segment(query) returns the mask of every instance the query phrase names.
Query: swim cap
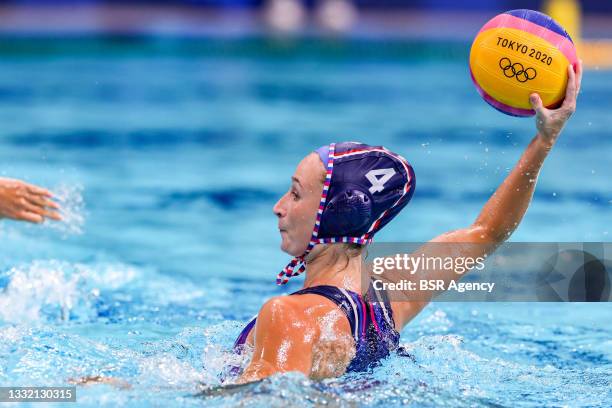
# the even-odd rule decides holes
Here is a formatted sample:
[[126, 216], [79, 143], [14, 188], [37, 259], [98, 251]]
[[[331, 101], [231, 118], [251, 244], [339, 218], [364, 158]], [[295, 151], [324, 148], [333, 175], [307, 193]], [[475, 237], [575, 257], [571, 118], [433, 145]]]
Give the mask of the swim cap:
[[326, 175], [315, 223], [309, 244], [303, 255], [294, 258], [277, 276], [277, 284], [281, 285], [286, 283], [290, 277], [298, 275], [305, 271], [304, 257], [319, 243], [355, 243], [364, 245], [372, 242], [373, 236], [398, 214], [410, 200], [415, 188], [415, 176], [411, 165], [402, 157], [381, 146], [372, 146], [355, 142], [344, 142], [320, 147], [316, 151], [326, 167]]

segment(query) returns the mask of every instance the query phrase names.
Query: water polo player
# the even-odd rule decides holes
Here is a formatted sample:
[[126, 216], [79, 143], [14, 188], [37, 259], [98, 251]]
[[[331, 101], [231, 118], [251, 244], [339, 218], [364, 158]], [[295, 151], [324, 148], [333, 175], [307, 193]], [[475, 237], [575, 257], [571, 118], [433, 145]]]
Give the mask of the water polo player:
[[[415, 178], [412, 168], [404, 158], [383, 148], [350, 142], [330, 144], [305, 157], [297, 166], [290, 189], [274, 206], [282, 241], [281, 249], [294, 257], [277, 278], [278, 285], [305, 271], [304, 288], [290, 295], [272, 298], [263, 305], [256, 318], [249, 322], [235, 342], [235, 349], [241, 353], [253, 347], [252, 359], [237, 379], [239, 383], [253, 381], [281, 372], [299, 371], [313, 378], [337, 376], [347, 371], [364, 370], [386, 356], [398, 347], [400, 330], [427, 305], [427, 300], [415, 302], [391, 302], [380, 292], [361, 287], [362, 270], [361, 253], [377, 232], [393, 219], [409, 201], [415, 188]], [[529, 101], [536, 112], [537, 133], [514, 168], [484, 206], [476, 220], [466, 228], [446, 233], [433, 239], [432, 243], [474, 243], [486, 245], [467, 246], [463, 253], [450, 253], [445, 256], [477, 257], [506, 240], [518, 226], [530, 203], [541, 166], [568, 119], [574, 111], [583, 69], [578, 63], [575, 74], [572, 65], [568, 68], [569, 79], [564, 102], [557, 110], [546, 109], [538, 95], [532, 94]], [[455, 273], [438, 270], [435, 274], [448, 282], [456, 278]], [[418, 251], [427, 254], [433, 244], [426, 244]]]

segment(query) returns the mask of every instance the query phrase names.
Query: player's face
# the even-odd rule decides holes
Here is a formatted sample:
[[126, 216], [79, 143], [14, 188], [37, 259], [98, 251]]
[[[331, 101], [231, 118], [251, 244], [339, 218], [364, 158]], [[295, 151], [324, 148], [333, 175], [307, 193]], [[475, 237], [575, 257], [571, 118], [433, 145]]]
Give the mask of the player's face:
[[299, 163], [293, 176], [290, 188], [272, 208], [278, 219], [278, 226], [281, 236], [281, 249], [290, 255], [299, 256], [303, 254], [307, 248], [312, 234], [320, 201], [325, 175], [325, 169], [322, 162], [316, 152], [307, 156]]

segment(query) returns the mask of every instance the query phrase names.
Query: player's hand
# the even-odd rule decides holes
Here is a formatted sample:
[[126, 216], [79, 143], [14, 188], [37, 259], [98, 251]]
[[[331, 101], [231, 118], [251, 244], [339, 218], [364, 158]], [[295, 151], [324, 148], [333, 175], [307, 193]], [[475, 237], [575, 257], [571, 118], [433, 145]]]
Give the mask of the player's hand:
[[580, 61], [576, 66], [575, 73], [571, 63], [568, 67], [568, 80], [565, 98], [561, 106], [556, 109], [548, 109], [544, 107], [540, 96], [536, 93], [530, 94], [530, 102], [536, 113], [536, 125], [539, 137], [548, 148], [552, 147], [562, 130], [567, 121], [575, 111], [576, 107], [576, 100], [580, 89], [582, 77], [582, 62]]
[[48, 190], [17, 180], [12, 179], [0, 178], [0, 218], [7, 218], [35, 223], [41, 223], [47, 218], [55, 220], [62, 220], [58, 212], [60, 208], [58, 204], [52, 200], [53, 196]]

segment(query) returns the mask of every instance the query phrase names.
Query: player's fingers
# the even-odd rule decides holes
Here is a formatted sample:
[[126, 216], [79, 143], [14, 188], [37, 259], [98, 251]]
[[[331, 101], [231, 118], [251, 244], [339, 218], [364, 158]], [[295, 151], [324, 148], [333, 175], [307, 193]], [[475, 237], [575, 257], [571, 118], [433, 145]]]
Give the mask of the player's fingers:
[[63, 218], [55, 211], [49, 209], [45, 206], [38, 205], [31, 202], [27, 200], [23, 200], [20, 204], [21, 204], [22, 209], [30, 213], [36, 214], [41, 216], [44, 218], [48, 218], [59, 221]]
[[44, 215], [45, 209], [45, 207], [36, 204], [31, 202], [26, 199], [20, 199], [19, 202], [19, 206], [22, 211], [25, 211], [41, 215]]
[[565, 107], [570, 107], [575, 105], [576, 93], [576, 75], [573, 68], [572, 63], [568, 67], [568, 79], [566, 91], [565, 99], [562, 106]]
[[46, 207], [55, 209], [59, 209], [61, 207], [57, 203], [43, 196], [33, 194], [29, 194], [26, 198], [27, 198], [27, 200], [34, 204], [42, 207]]
[[59, 204], [54, 201], [48, 199], [46, 200], [45, 201], [45, 207], [51, 208], [59, 210], [61, 208]]
[[46, 189], [36, 186], [29, 184], [25, 185], [29, 193], [51, 198], [53, 195], [51, 192]]
[[30, 222], [35, 223], [41, 223], [44, 221], [44, 217], [42, 215], [26, 211], [25, 210], [18, 213], [16, 219]]
[[56, 221], [61, 221], [62, 219], [61, 215], [58, 212], [50, 210], [45, 210], [44, 213], [44, 217], [55, 220]]
[[579, 61], [576, 67], [576, 83], [577, 93], [579, 93], [581, 88], [581, 84], [583, 73], [583, 65], [582, 60], [579, 60]]
[[537, 115], [540, 116], [544, 114], [545, 109], [543, 105], [542, 101], [540, 97], [537, 93], [534, 93], [530, 95], [530, 102], [532, 107], [536, 112]]

